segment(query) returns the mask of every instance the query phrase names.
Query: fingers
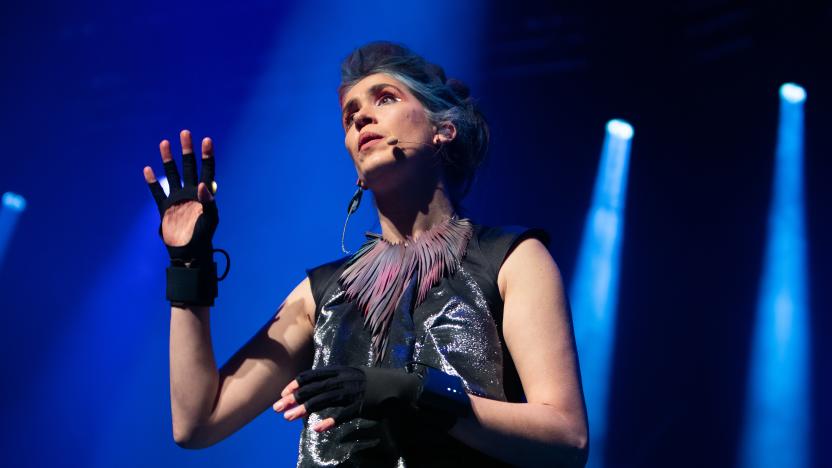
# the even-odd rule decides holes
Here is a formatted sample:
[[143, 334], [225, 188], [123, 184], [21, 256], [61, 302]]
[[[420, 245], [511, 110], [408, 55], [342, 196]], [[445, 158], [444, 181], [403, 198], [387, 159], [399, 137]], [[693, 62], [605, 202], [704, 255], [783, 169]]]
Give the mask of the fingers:
[[186, 130], [182, 130], [180, 134], [180, 140], [182, 148], [183, 160], [183, 178], [186, 186], [193, 186], [197, 185], [197, 170], [195, 158], [193, 151], [190, 131]]
[[313, 426], [312, 429], [317, 432], [323, 432], [328, 430], [334, 427], [336, 423], [335, 419], [330, 417], [323, 420]]
[[206, 137], [202, 141], [202, 176], [201, 181], [205, 183], [212, 192], [214, 192], [215, 162], [213, 155], [213, 143], [211, 139]]
[[298, 384], [296, 380], [294, 380], [288, 384], [281, 393], [281, 397], [273, 406], [274, 411], [281, 412], [286, 410], [292, 408], [297, 405], [294, 394], [294, 391], [298, 388]]
[[297, 380], [294, 380], [288, 384], [281, 393], [282, 398], [283, 397], [287, 397], [286, 396], [294, 393], [294, 391], [298, 389], [300, 385], [299, 384]]
[[201, 154], [202, 152], [202, 159], [213, 158], [213, 143], [210, 137], [207, 137], [202, 140]]
[[329, 379], [337, 376], [346, 369], [345, 366], [332, 366], [318, 369], [311, 369], [300, 373], [296, 378], [297, 383], [300, 385], [306, 385], [313, 382], [317, 382]]
[[298, 405], [296, 401], [293, 393], [284, 396], [273, 405], [273, 410], [278, 413], [285, 411], [284, 416], [285, 419], [290, 421], [307, 415], [306, 407], [303, 405]]
[[157, 180], [153, 171], [151, 167], [150, 166], [146, 166], [143, 170], [143, 174], [146, 182], [149, 184], [156, 182]]
[[[199, 202], [213, 201], [216, 186], [214, 181], [215, 173], [215, 167], [213, 153], [213, 143], [211, 139], [206, 137], [201, 141], [202, 159], [202, 176], [201, 181], [205, 184], [199, 184], [197, 191]], [[180, 132], [180, 143], [183, 155], [182, 174], [186, 186], [198, 186], [197, 165], [193, 149], [191, 132], [187, 129]], [[159, 147], [164, 167], [165, 175], [168, 181], [170, 193], [178, 192], [182, 187], [182, 181], [171, 151], [171, 143], [167, 140], [161, 140]], [[150, 186], [155, 199], [159, 201], [154, 183], [157, 182], [151, 168], [145, 168], [145, 179]]]
[[191, 134], [189, 130], [185, 129], [180, 132], [180, 142], [183, 154], [186, 153], [193, 153]]
[[305, 405], [301, 405], [293, 408], [289, 410], [284, 413], [284, 418], [288, 421], [292, 421], [296, 419], [306, 417], [307, 413]]
[[162, 156], [163, 163], [165, 174], [168, 180], [169, 190], [171, 194], [181, 190], [181, 181], [179, 175], [170, 147], [170, 142], [167, 140], [163, 140], [160, 144], [160, 152]]
[[148, 184], [153, 197], [159, 208], [161, 211], [162, 204], [165, 200], [166, 196], [152, 169], [148, 165], [143, 171], [145, 180]]
[[163, 162], [164, 163], [172, 160], [173, 158], [172, 153], [170, 147], [170, 142], [167, 140], [162, 140], [159, 147]]
[[213, 201], [214, 197], [204, 182], [201, 182], [198, 187], [197, 195], [200, 202], [204, 203]]

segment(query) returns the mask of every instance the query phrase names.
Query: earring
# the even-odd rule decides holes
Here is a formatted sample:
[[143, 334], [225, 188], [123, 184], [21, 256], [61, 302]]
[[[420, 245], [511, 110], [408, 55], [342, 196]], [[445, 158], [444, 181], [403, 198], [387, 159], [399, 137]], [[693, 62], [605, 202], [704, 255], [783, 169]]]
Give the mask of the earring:
[[341, 244], [342, 252], [346, 254], [352, 253], [345, 248], [345, 234], [349, 218], [358, 209], [363, 195], [364, 187], [363, 181], [360, 178], [355, 182], [358, 187], [348, 204], [347, 211], [347, 217], [346, 217], [342, 233]]

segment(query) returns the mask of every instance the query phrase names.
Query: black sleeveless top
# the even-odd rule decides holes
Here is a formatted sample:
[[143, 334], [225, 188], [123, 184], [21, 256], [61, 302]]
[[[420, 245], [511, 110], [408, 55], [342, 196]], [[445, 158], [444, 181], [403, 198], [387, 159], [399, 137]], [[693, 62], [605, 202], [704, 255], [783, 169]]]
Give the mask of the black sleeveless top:
[[[497, 284], [497, 276], [504, 260], [513, 247], [525, 238], [534, 237], [548, 244], [548, 235], [542, 230], [517, 227], [486, 227], [474, 224], [472, 237], [468, 244], [465, 256], [453, 275], [444, 278], [430, 290], [424, 301], [414, 308], [417, 285], [413, 281], [401, 298], [390, 326], [388, 348], [379, 366], [404, 369], [410, 361], [421, 362], [461, 378], [468, 393], [500, 401], [523, 402], [524, 398], [519, 378], [502, 336], [503, 304]], [[304, 423], [299, 449], [298, 467], [340, 466], [413, 467], [506, 466], [500, 462], [468, 447], [447, 434], [438, 432], [425, 422], [393, 420], [373, 421], [360, 418], [343, 423], [324, 433], [316, 433], [310, 427], [329, 416], [328, 409], [311, 414]], [[313, 368], [335, 365], [372, 366], [371, 332], [363, 327], [363, 313], [352, 303], [347, 301], [338, 281], [349, 257], [307, 270], [316, 306]]]

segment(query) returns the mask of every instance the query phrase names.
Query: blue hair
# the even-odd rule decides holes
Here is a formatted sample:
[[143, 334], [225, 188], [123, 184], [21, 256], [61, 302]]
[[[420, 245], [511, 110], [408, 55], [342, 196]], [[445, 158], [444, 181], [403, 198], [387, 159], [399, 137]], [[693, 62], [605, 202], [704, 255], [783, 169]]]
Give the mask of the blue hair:
[[340, 100], [360, 80], [370, 75], [378, 73], [386, 74], [403, 83], [422, 104], [431, 123], [439, 127], [444, 123], [452, 123], [456, 129], [456, 137], [440, 151], [445, 178], [453, 204], [458, 208], [461, 200], [469, 192], [477, 170], [485, 159], [488, 147], [490, 135], [487, 121], [470, 95], [469, 89], [462, 81], [446, 78], [443, 68], [429, 62], [403, 45], [387, 42], [372, 42], [354, 50], [341, 64], [341, 83], [338, 90]]

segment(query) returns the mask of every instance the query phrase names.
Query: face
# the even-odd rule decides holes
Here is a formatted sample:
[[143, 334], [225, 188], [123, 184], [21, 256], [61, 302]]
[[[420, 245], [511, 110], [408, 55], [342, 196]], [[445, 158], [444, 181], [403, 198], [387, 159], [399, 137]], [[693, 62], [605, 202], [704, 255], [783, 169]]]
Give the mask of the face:
[[[345, 131], [345, 145], [353, 160], [360, 178], [368, 189], [382, 190], [391, 184], [400, 183], [408, 177], [420, 172], [425, 166], [419, 162], [426, 162], [435, 153], [439, 138], [436, 133], [436, 128], [428, 119], [424, 107], [403, 83], [385, 74], [374, 74], [366, 77], [354, 85], [342, 98], [342, 120]], [[399, 142], [393, 145], [387, 142], [390, 137], [395, 137]]]

